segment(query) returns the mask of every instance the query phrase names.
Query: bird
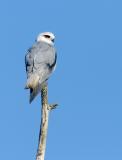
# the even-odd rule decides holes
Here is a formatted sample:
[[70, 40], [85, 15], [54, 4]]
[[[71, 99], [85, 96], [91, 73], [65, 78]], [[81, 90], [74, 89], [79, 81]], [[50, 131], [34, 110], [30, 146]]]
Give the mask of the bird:
[[27, 77], [27, 81], [25, 87], [25, 89], [29, 89], [30, 91], [30, 97], [29, 102], [31, 103], [37, 95], [41, 92], [41, 88], [43, 83], [47, 82], [47, 81], [55, 69], [57, 60], [57, 54], [56, 49], [54, 45], [55, 35], [51, 32], [43, 32], [38, 35], [34, 44], [28, 50], [25, 56], [25, 64]]

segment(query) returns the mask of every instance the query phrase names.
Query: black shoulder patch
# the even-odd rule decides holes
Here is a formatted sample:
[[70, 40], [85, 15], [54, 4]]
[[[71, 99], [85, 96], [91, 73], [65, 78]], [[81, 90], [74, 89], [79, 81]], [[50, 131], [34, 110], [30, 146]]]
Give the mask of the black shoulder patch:
[[56, 64], [57, 58], [57, 52], [55, 55], [55, 59], [53, 63], [53, 64], [50, 65], [49, 63], [47, 64], [50, 69], [53, 69]]

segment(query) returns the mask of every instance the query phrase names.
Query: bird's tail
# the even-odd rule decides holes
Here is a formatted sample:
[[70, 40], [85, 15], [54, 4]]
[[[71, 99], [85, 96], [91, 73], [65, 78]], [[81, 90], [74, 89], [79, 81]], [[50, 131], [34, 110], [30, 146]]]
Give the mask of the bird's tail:
[[38, 84], [35, 88], [30, 88], [30, 97], [29, 102], [31, 103], [41, 90], [41, 88]]
[[25, 89], [30, 89], [30, 99], [29, 102], [30, 100], [30, 104], [41, 90], [41, 85], [39, 83], [39, 76], [35, 74], [36, 75], [33, 75], [27, 79], [27, 83], [26, 84]]

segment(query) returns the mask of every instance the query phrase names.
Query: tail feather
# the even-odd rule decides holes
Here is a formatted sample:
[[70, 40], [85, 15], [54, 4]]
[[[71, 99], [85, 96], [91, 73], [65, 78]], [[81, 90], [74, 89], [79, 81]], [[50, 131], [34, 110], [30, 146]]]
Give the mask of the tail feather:
[[30, 98], [29, 102], [31, 103], [35, 98], [41, 90], [41, 86], [40, 88], [39, 85], [34, 88], [30, 88]]
[[30, 76], [27, 80], [26, 84], [25, 89], [30, 89], [30, 98], [29, 102], [31, 103], [37, 95], [41, 90], [40, 91], [41, 88], [39, 82], [39, 76], [36, 74], [34, 74]]

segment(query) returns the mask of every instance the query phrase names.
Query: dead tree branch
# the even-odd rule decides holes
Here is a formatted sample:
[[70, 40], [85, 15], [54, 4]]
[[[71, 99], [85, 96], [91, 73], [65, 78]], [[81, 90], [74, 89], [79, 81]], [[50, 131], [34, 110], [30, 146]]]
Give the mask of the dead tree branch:
[[44, 83], [41, 90], [42, 107], [41, 112], [41, 123], [40, 128], [39, 139], [39, 143], [37, 153], [36, 160], [44, 160], [45, 155], [46, 143], [47, 134], [48, 126], [49, 114], [50, 110], [55, 109], [57, 105], [58, 104], [49, 105], [48, 102], [48, 88], [46, 83]]

